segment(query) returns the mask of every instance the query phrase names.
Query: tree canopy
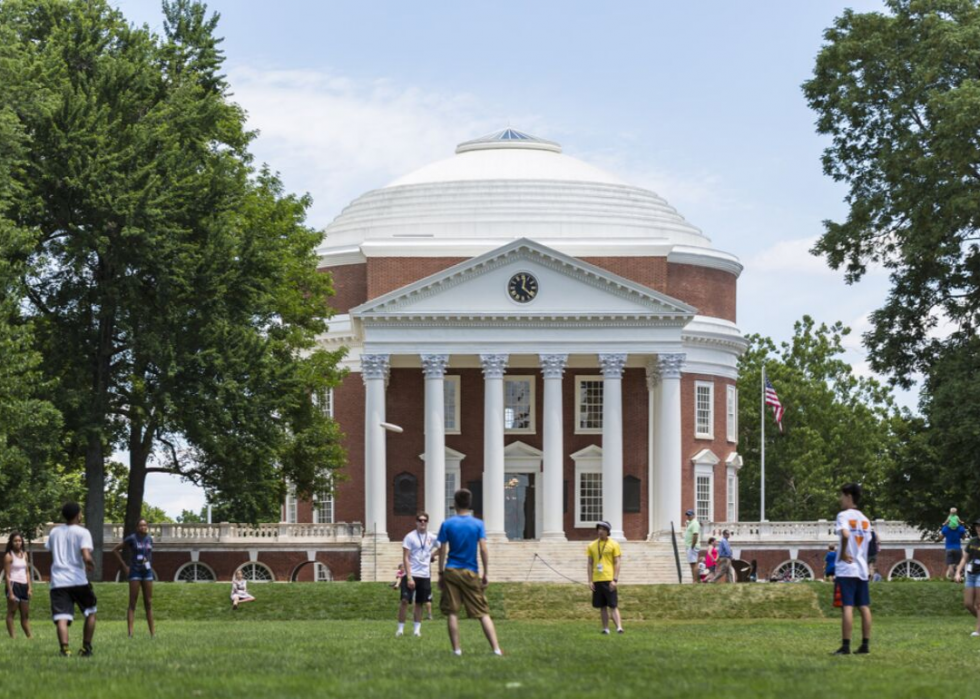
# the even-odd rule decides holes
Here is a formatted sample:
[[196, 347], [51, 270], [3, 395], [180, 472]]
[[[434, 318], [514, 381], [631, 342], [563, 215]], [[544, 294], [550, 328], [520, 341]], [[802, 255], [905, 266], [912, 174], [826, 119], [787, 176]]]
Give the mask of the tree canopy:
[[846, 220], [828, 222], [813, 252], [825, 256], [832, 269], [844, 269], [847, 281], [857, 281], [873, 263], [889, 269], [892, 287], [884, 305], [872, 314], [872, 330], [865, 336], [873, 368], [906, 388], [914, 382], [916, 370], [926, 371], [943, 344], [934, 331], [939, 323], [949, 323], [960, 340], [975, 335], [980, 317], [980, 74], [980, 7], [975, 0], [885, 0], [889, 13], [845, 11], [824, 34], [826, 41], [817, 57], [813, 77], [803, 85], [805, 96], [817, 116], [817, 131], [832, 138], [823, 155], [824, 172], [848, 186]]
[[240, 520], [253, 522], [276, 514], [288, 479], [301, 494], [329, 489], [332, 471], [344, 463], [338, 427], [316, 407], [316, 399], [338, 381], [337, 354], [317, 349], [315, 338], [326, 329], [332, 281], [317, 271], [316, 249], [322, 235], [304, 225], [310, 197], [287, 194], [274, 172], [252, 164], [244, 111], [231, 100], [216, 30], [218, 17], [194, 0], [163, 2], [163, 35], [130, 24], [103, 0], [10, 0], [0, 5], [4, 52], [17, 62], [4, 76], [4, 90], [23, 97], [3, 116], [20, 143], [0, 172], [0, 190], [16, 191], [0, 213], [31, 237], [20, 254], [23, 269], [21, 306], [33, 327], [45, 374], [59, 383], [52, 397], [64, 418], [66, 464], [85, 463], [85, 515], [98, 549], [106, 508], [106, 457], [121, 446], [130, 452], [125, 521], [129, 532], [142, 514], [146, 474], [163, 470], [196, 482]]
[[745, 461], [739, 477], [740, 517], [745, 520], [759, 518], [761, 373], [763, 365], [785, 409], [783, 433], [779, 432], [770, 408], [766, 407], [766, 519], [776, 521], [831, 519], [837, 511], [836, 494], [840, 485], [853, 480], [866, 486], [866, 512], [879, 519], [895, 515], [886, 493], [886, 479], [891, 470], [898, 433], [905, 421], [894, 405], [889, 389], [873, 379], [857, 376], [843, 358], [842, 339], [851, 332], [840, 323], [818, 325], [806, 315], [794, 325], [794, 338], [777, 346], [768, 336], [748, 335], [749, 348], [739, 361], [739, 451]]

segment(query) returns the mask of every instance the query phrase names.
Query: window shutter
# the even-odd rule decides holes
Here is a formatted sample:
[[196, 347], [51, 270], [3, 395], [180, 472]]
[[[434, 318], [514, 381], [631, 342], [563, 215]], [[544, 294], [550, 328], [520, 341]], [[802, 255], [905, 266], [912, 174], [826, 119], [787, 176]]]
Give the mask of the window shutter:
[[397, 516], [414, 516], [418, 511], [418, 488], [417, 479], [412, 473], [404, 472], [395, 476], [394, 481], [394, 514]]
[[641, 480], [633, 476], [629, 475], [624, 478], [623, 485], [623, 509], [624, 513], [639, 513], [641, 510]]

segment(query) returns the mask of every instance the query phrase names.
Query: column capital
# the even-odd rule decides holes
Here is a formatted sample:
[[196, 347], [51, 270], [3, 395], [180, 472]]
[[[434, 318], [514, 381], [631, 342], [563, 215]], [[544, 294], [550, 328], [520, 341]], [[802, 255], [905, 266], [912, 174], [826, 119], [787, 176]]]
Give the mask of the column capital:
[[362, 354], [360, 358], [362, 372], [362, 380], [365, 382], [378, 379], [387, 380], [390, 367], [390, 355], [386, 354]]
[[647, 386], [649, 391], [653, 391], [661, 382], [660, 364], [657, 358], [651, 357], [647, 362], [645, 367]]
[[422, 354], [420, 357], [424, 374], [426, 379], [441, 379], [444, 375], [449, 362], [449, 355], [445, 354]]
[[545, 379], [561, 379], [567, 364], [568, 354], [539, 354], [539, 360], [542, 372]]
[[659, 372], [662, 379], [679, 379], [681, 376], [682, 369], [686, 361], [686, 353], [667, 353], [658, 355]]
[[485, 379], [501, 379], [505, 374], [509, 359], [509, 355], [505, 354], [480, 354], [479, 356], [483, 372]]
[[625, 353], [604, 353], [598, 355], [598, 360], [604, 378], [610, 378], [617, 379], [622, 378], [623, 372], [628, 355]]

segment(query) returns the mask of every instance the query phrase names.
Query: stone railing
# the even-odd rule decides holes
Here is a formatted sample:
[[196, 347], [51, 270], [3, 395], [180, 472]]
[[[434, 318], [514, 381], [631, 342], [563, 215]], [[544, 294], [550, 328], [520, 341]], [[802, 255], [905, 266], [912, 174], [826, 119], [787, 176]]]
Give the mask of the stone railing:
[[[363, 533], [363, 524], [357, 522], [351, 523], [313, 524], [272, 523], [255, 525], [231, 523], [209, 524], [152, 524], [148, 529], [156, 544], [173, 545], [220, 544], [260, 544], [284, 543], [307, 544], [330, 543], [360, 543]], [[108, 545], [118, 543], [123, 537], [123, 524], [105, 524], [103, 530], [104, 542]], [[45, 539], [55, 524], [47, 524], [43, 533]]]
[[[751, 543], [758, 543], [762, 544], [796, 542], [821, 543], [833, 543], [836, 539], [833, 521], [819, 520], [814, 522], [717, 522], [705, 527], [708, 535], [720, 537], [722, 531], [727, 529], [731, 533], [730, 540], [733, 544], [745, 545]], [[924, 544], [928, 545], [936, 543], [929, 538], [930, 532], [924, 532], [918, 528], [900, 521], [875, 520], [872, 524], [882, 544]]]

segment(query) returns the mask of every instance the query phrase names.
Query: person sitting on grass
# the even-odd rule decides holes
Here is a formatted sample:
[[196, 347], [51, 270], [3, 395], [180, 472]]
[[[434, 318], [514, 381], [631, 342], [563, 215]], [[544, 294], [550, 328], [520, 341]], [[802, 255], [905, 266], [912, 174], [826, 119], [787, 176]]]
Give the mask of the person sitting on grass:
[[835, 574], [835, 568], [837, 555], [836, 552], [836, 545], [832, 544], [828, 546], [828, 551], [825, 557], [825, 579], [828, 581], [833, 582]]
[[399, 563], [396, 575], [395, 581], [391, 585], [392, 589], [399, 589], [402, 581], [405, 575], [405, 568], [403, 563]]
[[588, 566], [588, 580], [592, 595], [592, 607], [601, 610], [602, 634], [609, 635], [609, 610], [612, 610], [612, 616], [617, 628], [617, 634], [624, 634], [618, 603], [618, 580], [620, 572], [622, 552], [618, 542], [609, 538], [611, 526], [607, 521], [599, 521], [596, 526], [598, 538], [587, 546]]
[[853, 627], [853, 613], [855, 606], [859, 609], [862, 621], [863, 641], [856, 653], [865, 654], [870, 652], [869, 648], [872, 626], [872, 617], [870, 607], [868, 552], [871, 536], [871, 525], [869, 520], [858, 508], [862, 495], [860, 484], [850, 483], [841, 488], [839, 501], [842, 509], [837, 516], [835, 529], [839, 537], [839, 554], [836, 561], [836, 585], [840, 592], [842, 608], [842, 645], [834, 654], [843, 655], [852, 653], [850, 646]]
[[243, 572], [240, 568], [236, 572], [232, 583], [231, 598], [233, 610], [237, 610], [240, 604], [255, 601], [255, 597], [251, 596], [247, 590], [247, 582], [244, 577]]
[[964, 607], [977, 619], [975, 630], [971, 633], [971, 637], [980, 637], [980, 519], [976, 519], [971, 526], [973, 535], [963, 552], [962, 558], [955, 572], [955, 581], [960, 582], [963, 578], [964, 569], [966, 571], [964, 595]]
[[7, 602], [6, 626], [10, 637], [15, 638], [15, 615], [19, 610], [21, 626], [27, 638], [32, 638], [29, 617], [29, 608], [32, 595], [32, 582], [29, 570], [28, 555], [26, 551], [23, 537], [19, 532], [15, 531], [9, 535], [4, 557], [4, 574]]
[[[129, 583], [129, 601], [127, 613], [128, 636], [132, 639], [136, 605], [142, 588], [145, 613], [151, 638], [156, 635], [152, 609], [152, 595], [154, 576], [152, 568], [152, 560], [153, 540], [149, 533], [149, 526], [146, 519], [142, 518], [138, 522], [136, 532], [128, 536], [113, 549], [113, 553], [116, 557], [123, 572]], [[121, 553], [124, 548], [129, 552], [129, 566], [125, 561]]]

